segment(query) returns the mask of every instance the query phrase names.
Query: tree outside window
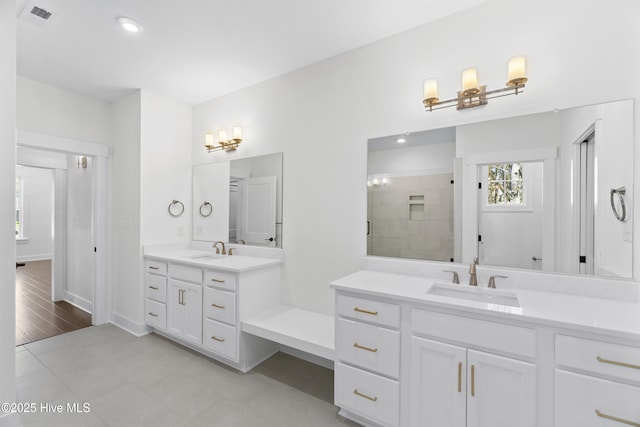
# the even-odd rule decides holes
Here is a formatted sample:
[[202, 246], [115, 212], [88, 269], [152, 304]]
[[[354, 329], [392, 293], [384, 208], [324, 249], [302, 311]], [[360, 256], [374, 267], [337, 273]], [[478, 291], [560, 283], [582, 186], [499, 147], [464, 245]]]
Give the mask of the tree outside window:
[[502, 164], [491, 164], [488, 166], [487, 195], [487, 204], [491, 206], [525, 205], [525, 199], [522, 163], [504, 163]]

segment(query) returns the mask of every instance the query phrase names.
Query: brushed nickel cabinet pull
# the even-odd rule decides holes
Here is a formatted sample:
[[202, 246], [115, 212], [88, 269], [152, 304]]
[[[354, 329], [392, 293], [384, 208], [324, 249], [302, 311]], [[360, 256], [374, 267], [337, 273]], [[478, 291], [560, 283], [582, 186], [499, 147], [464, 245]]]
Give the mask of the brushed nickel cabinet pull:
[[471, 367], [471, 396], [474, 397], [475, 395], [475, 367], [473, 364]]
[[372, 352], [374, 352], [374, 353], [378, 351], [378, 348], [372, 348], [360, 345], [356, 342], [353, 346], [356, 348]]
[[219, 342], [223, 342], [226, 340], [223, 338], [219, 338], [215, 336], [213, 336], [210, 338]]
[[211, 280], [212, 282], [221, 283], [225, 283], [225, 280], [215, 279], [212, 278]]
[[159, 288], [154, 286], [149, 286], [149, 288], [155, 290], [159, 290]]
[[615, 361], [603, 358], [599, 356], [595, 357], [599, 362], [603, 363], [608, 364], [624, 367], [640, 370], [640, 365], [636, 365], [622, 362]]
[[360, 392], [356, 389], [352, 393], [363, 398], [367, 399], [371, 401], [376, 402], [378, 398], [369, 396]]
[[159, 267], [151, 266], [150, 266], [147, 268], [154, 270], [159, 270]]
[[461, 393], [462, 391], [462, 362], [459, 362], [458, 367], [458, 392]]
[[148, 313], [148, 314], [154, 317], [158, 317], [158, 314], [151, 312]]
[[212, 303], [211, 306], [215, 308], [222, 309], [226, 308], [225, 307], [224, 305], [219, 305]]
[[370, 311], [362, 309], [358, 308], [360, 307], [356, 307], [355, 306], [354, 311], [361, 313], [372, 315], [376, 315], [379, 313], [376, 311]]
[[601, 418], [603, 418], [614, 421], [620, 423], [636, 427], [640, 427], [640, 423], [638, 423], [627, 420], [613, 416], [609, 415], [603, 413], [598, 410], [595, 410], [596, 415]]

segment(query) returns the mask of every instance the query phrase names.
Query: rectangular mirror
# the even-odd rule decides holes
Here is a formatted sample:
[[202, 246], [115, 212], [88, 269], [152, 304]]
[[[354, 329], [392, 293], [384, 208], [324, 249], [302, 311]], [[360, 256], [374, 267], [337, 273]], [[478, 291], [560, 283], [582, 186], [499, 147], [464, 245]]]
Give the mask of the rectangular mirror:
[[282, 248], [282, 152], [273, 154], [195, 166], [193, 168], [193, 226], [192, 239], [200, 241], [221, 241], [251, 245]]
[[537, 270], [627, 278], [632, 277], [633, 109], [633, 99], [595, 105], [373, 139], [368, 142], [368, 218], [367, 255], [468, 263], [477, 256], [481, 264]]

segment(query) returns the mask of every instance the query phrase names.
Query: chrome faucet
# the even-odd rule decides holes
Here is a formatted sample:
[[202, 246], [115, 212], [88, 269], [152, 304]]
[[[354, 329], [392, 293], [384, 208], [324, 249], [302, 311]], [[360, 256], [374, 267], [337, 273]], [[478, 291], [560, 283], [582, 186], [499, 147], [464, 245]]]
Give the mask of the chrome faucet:
[[496, 288], [495, 283], [495, 278], [504, 278], [504, 279], [508, 278], [508, 276], [500, 275], [494, 275], [489, 278], [488, 287], [489, 288], [495, 289]]
[[[214, 243], [213, 246], [216, 250], [216, 254], [220, 254], [225, 255], [227, 254], [224, 242], [220, 241], [218, 241]], [[221, 251], [220, 248], [218, 246], [219, 243], [221, 246]]]
[[478, 262], [477, 256], [471, 264], [469, 270], [470, 277], [469, 278], [469, 286], [478, 286], [476, 270], [476, 266]]

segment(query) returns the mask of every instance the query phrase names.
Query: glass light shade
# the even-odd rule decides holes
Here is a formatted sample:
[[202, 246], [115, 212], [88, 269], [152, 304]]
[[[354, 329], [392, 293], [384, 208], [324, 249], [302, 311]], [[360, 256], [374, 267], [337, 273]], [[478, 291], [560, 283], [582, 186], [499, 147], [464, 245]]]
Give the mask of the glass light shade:
[[232, 135], [233, 139], [242, 139], [242, 128], [237, 126], [232, 128]]
[[462, 73], [462, 84], [463, 88], [462, 89], [463, 93], [476, 93], [478, 90], [478, 85], [477, 70], [474, 68], [467, 68]]
[[214, 147], [214, 136], [212, 132], [207, 132], [205, 135], [205, 147]]
[[428, 100], [437, 100], [438, 98], [438, 89], [437, 80], [435, 79], [429, 79], [424, 82], [424, 94], [423, 99]]
[[221, 143], [226, 143], [227, 141], [227, 133], [226, 129], [222, 129], [218, 131], [218, 142]]
[[526, 72], [526, 60], [524, 56], [518, 56], [510, 59], [508, 65], [508, 80], [507, 85], [512, 85], [521, 84], [527, 81]]

